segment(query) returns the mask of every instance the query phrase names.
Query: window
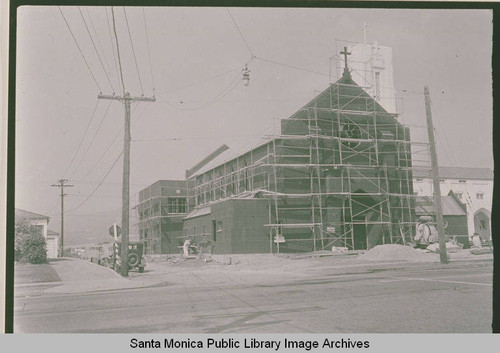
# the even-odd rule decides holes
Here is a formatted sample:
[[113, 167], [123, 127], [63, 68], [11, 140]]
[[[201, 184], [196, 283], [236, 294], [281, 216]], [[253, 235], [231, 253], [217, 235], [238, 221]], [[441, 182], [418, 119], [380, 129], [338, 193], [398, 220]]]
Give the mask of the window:
[[484, 193], [476, 193], [476, 197], [478, 200], [482, 200], [484, 196]]
[[468, 181], [464, 179], [460, 179], [459, 182], [460, 183], [465, 183]]
[[171, 214], [181, 214], [186, 213], [187, 208], [186, 205], [186, 198], [169, 198], [168, 201], [168, 213]]
[[455, 193], [458, 198], [461, 199], [463, 198], [463, 193]]
[[443, 183], [447, 180], [444, 179], [440, 179], [439, 182], [441, 183]]
[[422, 182], [423, 180], [423, 178], [416, 178], [417, 183], [418, 182]]

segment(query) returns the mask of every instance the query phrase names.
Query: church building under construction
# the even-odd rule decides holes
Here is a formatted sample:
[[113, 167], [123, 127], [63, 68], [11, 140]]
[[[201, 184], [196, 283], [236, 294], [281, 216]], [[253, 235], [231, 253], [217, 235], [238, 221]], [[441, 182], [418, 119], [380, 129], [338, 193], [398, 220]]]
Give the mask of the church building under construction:
[[397, 114], [388, 112], [362, 87], [353, 81], [346, 64], [341, 78], [330, 86], [290, 117], [281, 121], [281, 134], [264, 138], [257, 146], [236, 155], [224, 145], [186, 173], [186, 180], [180, 181], [161, 180], [140, 192], [137, 208], [139, 215], [139, 234], [147, 253], [177, 253], [185, 238], [202, 237], [214, 243], [213, 253], [227, 253], [302, 252], [329, 249], [335, 246], [351, 249], [368, 249], [376, 245], [394, 243], [405, 244], [413, 239], [415, 219], [410, 135], [409, 128], [399, 123]]

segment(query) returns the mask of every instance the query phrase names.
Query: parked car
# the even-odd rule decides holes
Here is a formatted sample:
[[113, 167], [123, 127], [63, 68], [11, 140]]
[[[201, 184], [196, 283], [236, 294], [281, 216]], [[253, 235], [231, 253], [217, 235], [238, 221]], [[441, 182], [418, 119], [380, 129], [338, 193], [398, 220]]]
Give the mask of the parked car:
[[[128, 247], [128, 261], [129, 269], [137, 268], [140, 273], [143, 273], [146, 265], [145, 259], [143, 255], [143, 243], [139, 242], [129, 242]], [[113, 267], [117, 273], [121, 271], [121, 260], [119, 255], [114, 260]], [[118, 254], [121, 254], [121, 243], [117, 243], [118, 249]]]

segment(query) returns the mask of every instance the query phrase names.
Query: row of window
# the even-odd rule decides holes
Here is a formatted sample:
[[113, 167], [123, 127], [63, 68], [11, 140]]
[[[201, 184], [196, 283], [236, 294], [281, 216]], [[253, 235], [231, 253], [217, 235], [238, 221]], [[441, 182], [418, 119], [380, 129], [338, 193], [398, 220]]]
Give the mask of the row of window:
[[[458, 182], [462, 184], [468, 183], [467, 182], [467, 180], [463, 179], [460, 179]], [[425, 179], [421, 178], [415, 178], [415, 181], [417, 182], [421, 182]], [[440, 179], [439, 182], [442, 183], [446, 182], [446, 179]]]
[[[162, 211], [160, 216], [165, 216], [169, 214], [183, 214], [187, 213], [187, 198], [168, 198], [166, 208], [164, 203], [161, 206]], [[152, 216], [156, 216], [160, 215], [160, 203], [155, 203], [151, 208], [139, 209], [139, 219], [146, 219]]]
[[[483, 200], [484, 198], [484, 193], [480, 192], [476, 193], [476, 199], [479, 200]], [[460, 193], [456, 192], [455, 194], [458, 198], [462, 200], [463, 198], [463, 193]], [[414, 195], [419, 195], [419, 192], [415, 190]]]

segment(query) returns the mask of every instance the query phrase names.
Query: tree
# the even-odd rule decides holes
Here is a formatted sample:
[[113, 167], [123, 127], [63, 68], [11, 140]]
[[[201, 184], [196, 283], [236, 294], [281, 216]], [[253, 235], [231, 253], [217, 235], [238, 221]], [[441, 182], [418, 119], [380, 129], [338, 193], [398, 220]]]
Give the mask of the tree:
[[44, 237], [40, 228], [31, 224], [25, 219], [16, 220], [15, 235], [15, 261], [24, 262], [35, 264], [47, 263], [47, 257], [46, 242]]

